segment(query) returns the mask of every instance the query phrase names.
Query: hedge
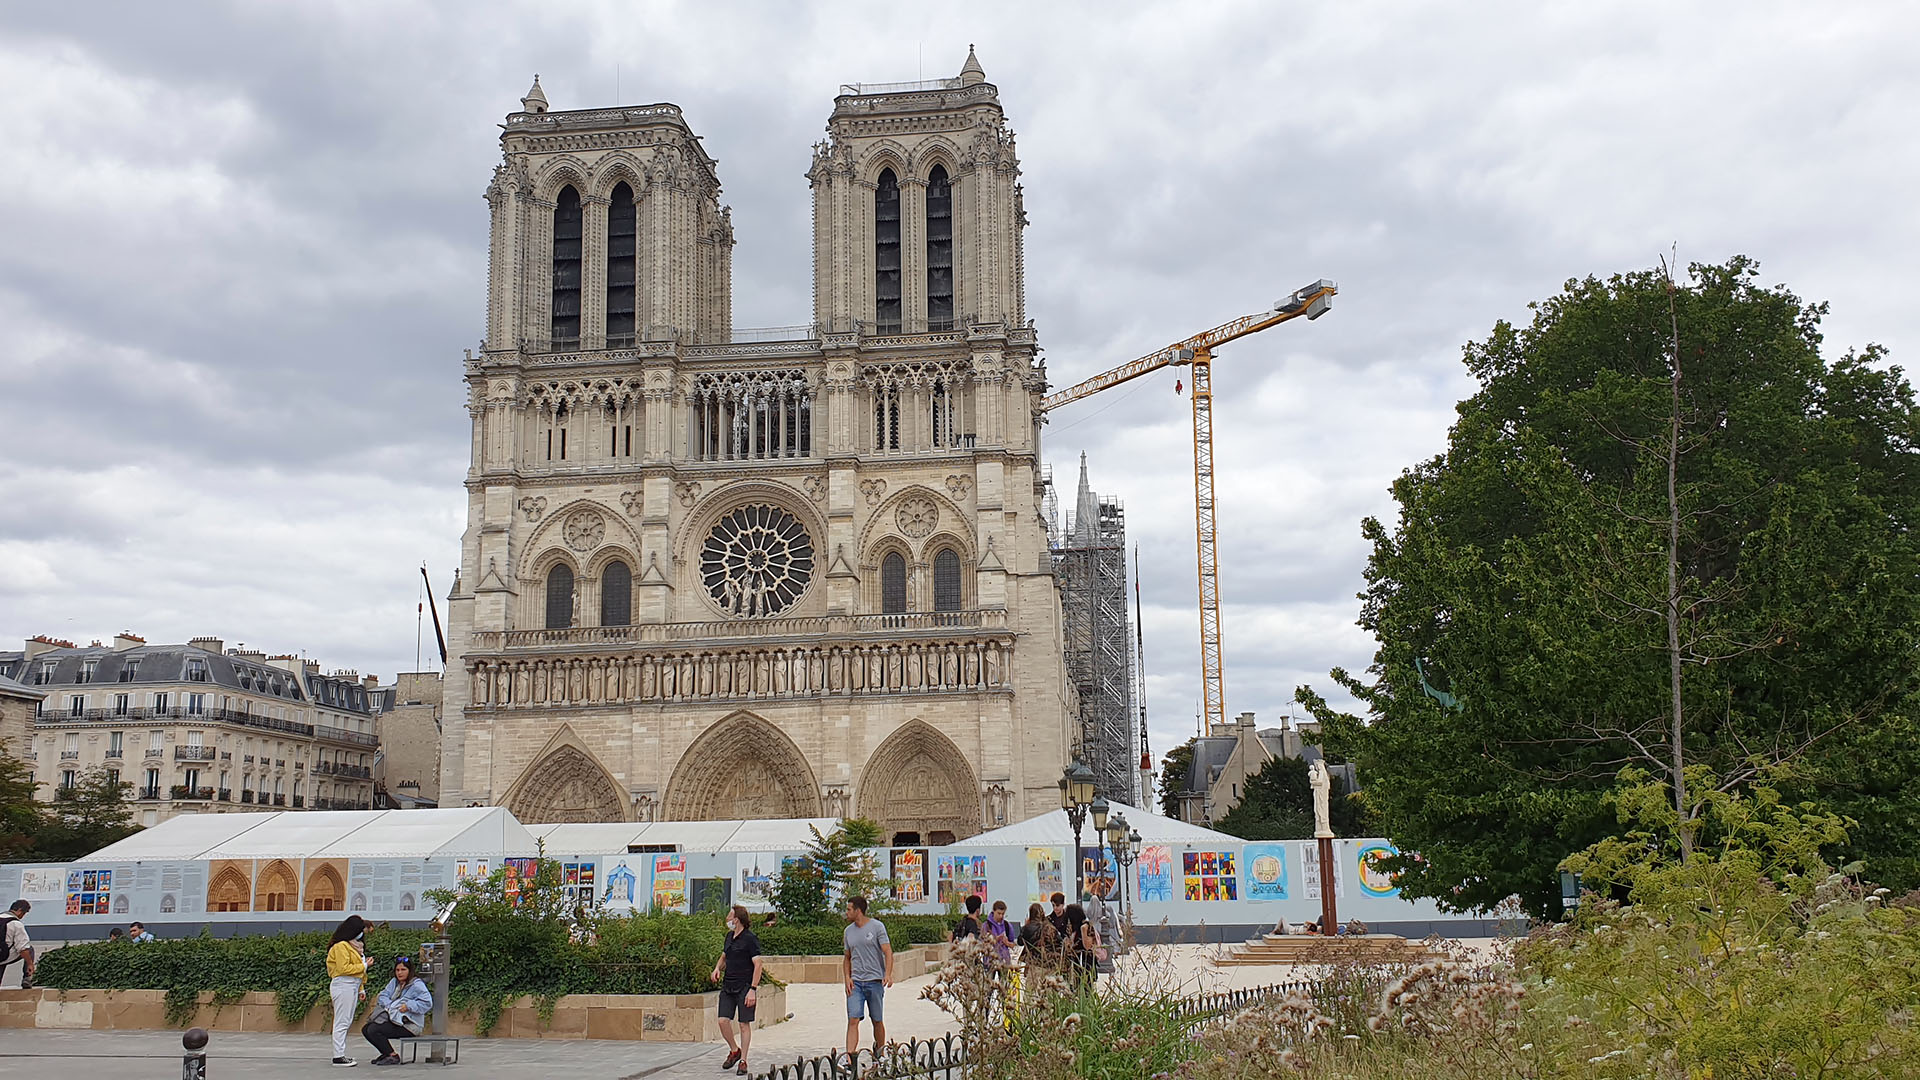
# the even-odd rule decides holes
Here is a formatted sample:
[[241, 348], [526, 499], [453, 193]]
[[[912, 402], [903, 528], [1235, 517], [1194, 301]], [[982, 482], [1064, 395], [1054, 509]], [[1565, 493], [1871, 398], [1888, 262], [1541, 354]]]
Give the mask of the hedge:
[[[71, 945], [47, 953], [36, 963], [36, 983], [58, 989], [130, 989], [165, 990], [168, 1022], [185, 1025], [195, 1014], [198, 993], [213, 990], [216, 1003], [231, 1003], [247, 992], [270, 991], [277, 993], [277, 1013], [288, 1025], [300, 1022], [316, 1003], [328, 997], [325, 955], [331, 933], [313, 933], [216, 939], [205, 936], [140, 944], [123, 941]], [[429, 937], [426, 931], [372, 927], [368, 933], [368, 952], [387, 963], [399, 955], [417, 955], [419, 945]]]
[[[843, 922], [813, 925], [784, 923], [771, 927], [762, 927], [755, 930], [764, 954], [777, 956], [836, 955], [843, 951]], [[950, 927], [944, 916], [908, 916], [894, 915], [881, 918], [888, 929], [890, 940], [896, 948], [946, 942]]]

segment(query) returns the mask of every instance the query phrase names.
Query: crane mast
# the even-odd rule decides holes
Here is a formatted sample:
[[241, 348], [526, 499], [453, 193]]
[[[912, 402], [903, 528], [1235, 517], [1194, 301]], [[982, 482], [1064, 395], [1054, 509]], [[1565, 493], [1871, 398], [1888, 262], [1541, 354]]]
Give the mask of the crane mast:
[[1303, 316], [1312, 321], [1326, 312], [1337, 289], [1333, 281], [1322, 279], [1294, 292], [1267, 311], [1246, 315], [1092, 377], [1041, 400], [1042, 414], [1169, 366], [1191, 365], [1194, 455], [1196, 544], [1205, 730], [1209, 731], [1225, 723], [1213, 444], [1213, 399], [1210, 370], [1215, 347]]

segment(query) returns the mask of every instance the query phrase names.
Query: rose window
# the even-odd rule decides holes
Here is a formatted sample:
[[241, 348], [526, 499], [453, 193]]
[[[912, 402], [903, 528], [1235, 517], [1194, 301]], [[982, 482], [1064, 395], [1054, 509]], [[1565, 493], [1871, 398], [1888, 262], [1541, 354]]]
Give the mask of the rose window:
[[723, 516], [713, 527], [702, 550], [700, 571], [707, 594], [731, 616], [750, 617], [775, 615], [790, 607], [810, 582], [814, 566], [814, 550], [806, 528], [791, 514], [775, 505], [759, 504], [740, 507]]

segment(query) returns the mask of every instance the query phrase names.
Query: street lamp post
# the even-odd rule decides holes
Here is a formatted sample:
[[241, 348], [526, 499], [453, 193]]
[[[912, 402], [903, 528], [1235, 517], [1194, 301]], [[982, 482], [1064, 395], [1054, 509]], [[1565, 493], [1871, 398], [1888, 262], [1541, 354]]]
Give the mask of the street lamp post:
[[[1095, 777], [1089, 768], [1076, 757], [1064, 771], [1058, 785], [1063, 809], [1066, 813], [1074, 835], [1074, 847], [1071, 858], [1076, 869], [1074, 902], [1080, 902], [1084, 889], [1084, 869], [1079, 850], [1082, 830], [1090, 810], [1094, 810], [1096, 799], [1094, 789]], [[1105, 826], [1105, 801], [1099, 800], [1099, 811], [1096, 823], [1096, 831]]]
[[1107, 828], [1107, 840], [1117, 867], [1122, 929], [1122, 945], [1129, 941], [1131, 926], [1128, 902], [1127, 871], [1137, 858], [1141, 838], [1137, 831], [1131, 831], [1124, 814], [1112, 816]]

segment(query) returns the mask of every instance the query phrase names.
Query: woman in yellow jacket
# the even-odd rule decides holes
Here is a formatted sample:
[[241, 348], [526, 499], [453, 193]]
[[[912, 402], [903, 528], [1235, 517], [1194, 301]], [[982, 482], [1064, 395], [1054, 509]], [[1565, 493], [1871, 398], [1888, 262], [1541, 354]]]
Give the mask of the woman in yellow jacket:
[[346, 1040], [350, 1026], [358, 1011], [359, 1003], [364, 997], [366, 921], [360, 915], [352, 915], [342, 922], [334, 932], [326, 957], [333, 1013], [332, 1039], [333, 1043], [332, 1065], [352, 1068], [358, 1062], [346, 1056]]

